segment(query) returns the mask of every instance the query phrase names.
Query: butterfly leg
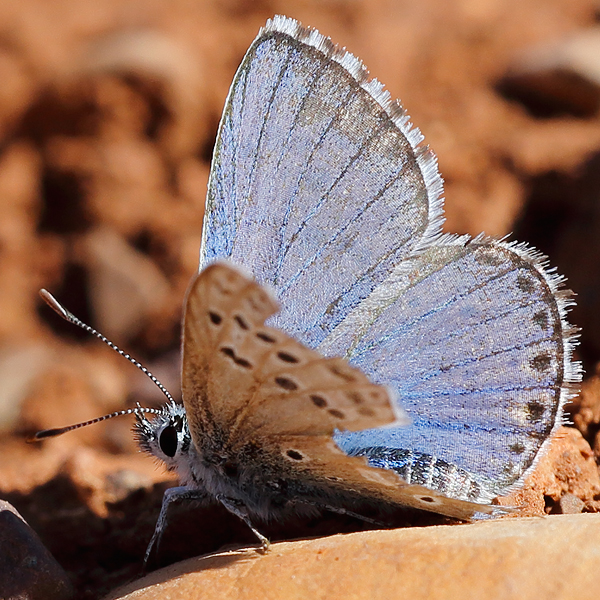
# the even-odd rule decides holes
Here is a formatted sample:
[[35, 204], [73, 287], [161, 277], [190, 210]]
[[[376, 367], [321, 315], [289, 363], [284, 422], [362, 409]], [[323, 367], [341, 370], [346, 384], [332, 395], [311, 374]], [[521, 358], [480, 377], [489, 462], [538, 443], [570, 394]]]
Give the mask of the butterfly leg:
[[389, 524], [373, 519], [359, 513], [354, 512], [341, 507], [333, 506], [323, 503], [305, 500], [301, 500], [301, 504], [307, 504], [311, 506], [337, 514], [350, 516], [359, 520], [382, 527], [388, 528]]
[[155, 528], [153, 535], [147, 548], [145, 554], [142, 569], [145, 573], [148, 562], [153, 549], [158, 552], [159, 545], [167, 523], [167, 515], [170, 505], [175, 502], [193, 500], [205, 500], [207, 497], [206, 491], [199, 489], [192, 489], [185, 486], [178, 486], [166, 490], [164, 494], [160, 513]]
[[216, 498], [228, 511], [236, 516], [246, 523], [246, 524], [252, 531], [261, 543], [263, 552], [267, 552], [270, 546], [270, 541], [255, 528], [250, 520], [246, 507], [239, 501], [235, 499], [221, 495], [217, 495]]

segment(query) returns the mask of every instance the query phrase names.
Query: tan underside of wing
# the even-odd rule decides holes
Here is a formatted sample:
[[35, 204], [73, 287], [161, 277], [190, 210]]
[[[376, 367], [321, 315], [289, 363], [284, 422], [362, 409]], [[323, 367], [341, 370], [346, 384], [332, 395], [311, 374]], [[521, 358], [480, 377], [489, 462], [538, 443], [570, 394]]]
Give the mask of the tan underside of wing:
[[332, 438], [335, 430], [357, 430], [383, 426], [398, 421], [387, 388], [371, 383], [363, 373], [337, 358], [327, 359], [276, 329], [264, 326], [264, 321], [277, 310], [277, 304], [263, 288], [226, 264], [218, 263], [207, 268], [195, 278], [188, 293], [184, 323], [182, 386], [185, 407], [194, 443], [200, 448], [207, 439], [221, 443], [224, 451], [235, 461], [237, 449], [250, 442], [262, 448], [265, 455], [280, 456], [292, 477], [297, 476], [306, 481], [356, 492], [361, 497], [407, 506], [468, 520], [477, 512], [492, 512], [492, 507], [447, 498], [421, 486], [407, 484], [392, 471], [368, 466], [365, 457], [349, 457], [337, 447]]
[[[276, 312], [279, 306], [264, 289], [258, 288], [248, 299], [247, 288], [251, 283], [235, 269], [224, 264], [217, 263], [206, 268], [193, 280], [187, 294], [183, 322], [182, 395], [194, 442], [198, 441], [199, 432], [206, 436], [213, 436], [217, 419], [223, 421], [223, 415], [215, 415], [216, 409], [235, 408], [237, 395], [231, 395], [234, 390], [250, 384], [247, 373], [238, 368], [235, 378], [233, 371], [223, 372], [223, 359], [218, 357], [219, 340], [223, 332], [223, 325], [231, 322], [236, 314], [243, 312], [247, 325], [254, 327]], [[236, 385], [232, 385], [236, 379], [243, 379]]]
[[448, 498], [423, 486], [408, 484], [392, 471], [369, 466], [364, 457], [350, 457], [338, 448], [332, 438], [327, 436], [282, 436], [281, 438], [269, 440], [269, 449], [274, 452], [279, 451], [284, 460], [294, 463], [294, 471], [305, 471], [307, 478], [318, 481], [329, 482], [331, 486], [339, 486], [346, 490], [353, 490], [365, 498], [371, 498], [391, 503], [428, 511], [467, 521], [477, 513], [493, 513], [498, 507]]
[[213, 426], [226, 434], [229, 442], [286, 434], [331, 435], [336, 429], [352, 431], [382, 426], [398, 420], [386, 387], [372, 384], [362, 372], [349, 366], [343, 359], [327, 359], [278, 330], [264, 325], [264, 321], [277, 310], [277, 304], [262, 287], [225, 263], [218, 263], [210, 266], [197, 276], [188, 293], [184, 324], [182, 385], [184, 402], [194, 441], [201, 447], [202, 436], [210, 433]]

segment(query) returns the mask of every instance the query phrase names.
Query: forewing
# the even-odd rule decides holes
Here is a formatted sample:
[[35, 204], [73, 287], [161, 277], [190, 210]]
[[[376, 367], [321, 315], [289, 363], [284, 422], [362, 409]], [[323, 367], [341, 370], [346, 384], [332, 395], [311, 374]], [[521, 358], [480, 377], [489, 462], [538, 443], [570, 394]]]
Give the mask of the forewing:
[[271, 285], [283, 307], [272, 323], [314, 348], [386, 276], [397, 262], [439, 232], [441, 213], [441, 183], [433, 154], [417, 145], [422, 139], [398, 103], [393, 103], [377, 81], [368, 81], [367, 71], [355, 57], [338, 48], [316, 31], [307, 30], [291, 19], [276, 17], [259, 35], [247, 53], [235, 77], [224, 110], [214, 154], [209, 185], [200, 267], [222, 257], [248, 268], [259, 282]]
[[216, 437], [220, 425], [215, 419], [215, 413], [219, 412], [220, 421], [225, 422], [244, 400], [233, 394], [246, 386], [250, 391], [252, 382], [249, 371], [238, 364], [236, 370], [231, 373], [230, 362], [226, 355], [228, 345], [223, 340], [225, 326], [230, 337], [235, 335], [237, 329], [259, 325], [277, 310], [277, 303], [265, 290], [253, 286], [241, 273], [224, 264], [213, 264], [194, 278], [187, 293], [183, 321], [182, 366], [182, 390], [183, 400], [194, 441], [199, 442], [199, 431], [205, 438]]
[[462, 237], [432, 247], [405, 263], [319, 347], [324, 354], [343, 354], [376, 382], [385, 382], [393, 386], [413, 422], [411, 427], [338, 435], [336, 439], [345, 452], [370, 456], [373, 464], [394, 468], [410, 481], [420, 483], [431, 478], [432, 456], [472, 474], [482, 487], [480, 500], [488, 500], [510, 488], [525, 476], [561, 421], [563, 405], [580, 376], [578, 365], [571, 362], [572, 331], [564, 319], [567, 293], [558, 291], [559, 278], [547, 272], [538, 255], [518, 246], [479, 238], [468, 243]]
[[184, 321], [182, 386], [184, 403], [194, 443], [201, 449], [210, 444], [220, 445], [225, 451], [240, 441], [256, 440], [260, 444], [268, 443], [267, 437], [286, 434], [309, 435], [333, 434], [335, 430], [356, 430], [381, 426], [397, 421], [399, 412], [391, 401], [386, 387], [373, 384], [357, 369], [351, 367], [341, 358], [325, 358], [278, 330], [264, 325], [264, 320], [276, 310], [277, 304], [263, 288], [228, 265], [216, 263], [210, 266], [195, 278], [188, 293]]

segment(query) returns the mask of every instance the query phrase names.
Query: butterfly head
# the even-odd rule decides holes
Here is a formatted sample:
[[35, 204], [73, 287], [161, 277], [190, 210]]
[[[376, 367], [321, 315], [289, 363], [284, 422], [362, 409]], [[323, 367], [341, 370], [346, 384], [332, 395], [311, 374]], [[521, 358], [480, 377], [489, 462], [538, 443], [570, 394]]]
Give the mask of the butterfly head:
[[165, 463], [169, 470], [179, 470], [180, 463], [186, 459], [191, 443], [192, 443], [184, 407], [174, 402], [168, 402], [157, 415], [149, 419], [142, 413], [135, 413], [137, 421], [134, 426], [134, 434], [141, 449], [153, 455]]

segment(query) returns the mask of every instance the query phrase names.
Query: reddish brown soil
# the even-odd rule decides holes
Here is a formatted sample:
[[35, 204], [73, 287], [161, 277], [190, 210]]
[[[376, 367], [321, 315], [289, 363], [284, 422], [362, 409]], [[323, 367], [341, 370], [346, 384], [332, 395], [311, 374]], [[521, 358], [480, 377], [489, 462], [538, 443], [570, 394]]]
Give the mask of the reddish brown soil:
[[[123, 359], [68, 325], [41, 304], [36, 290], [49, 287], [71, 310], [139, 358], [173, 391], [177, 391], [179, 330], [182, 300], [189, 279], [196, 267], [210, 157], [220, 113], [234, 70], [259, 28], [274, 13], [285, 13], [317, 28], [358, 55], [404, 104], [438, 155], [446, 186], [448, 232], [513, 235], [545, 251], [579, 294], [579, 306], [570, 319], [583, 328], [579, 355], [591, 375], [600, 356], [599, 280], [600, 247], [599, 182], [600, 124], [597, 114], [510, 100], [501, 93], [503, 77], [522, 51], [595, 24], [595, 3], [586, 0], [470, 0], [285, 2], [228, 0], [220, 2], [106, 0], [100, 2], [25, 0], [0, 2], [0, 315], [0, 429], [0, 495], [18, 508], [72, 577], [82, 597], [94, 598], [135, 575], [158, 513], [162, 492], [169, 478], [148, 458], [138, 455], [125, 418], [38, 445], [25, 445], [23, 433], [85, 419], [140, 402], [147, 405], [161, 401], [159, 393]], [[191, 513], [183, 511], [164, 544], [162, 561], [216, 549], [224, 544], [254, 543], [250, 532], [218, 508]], [[556, 512], [561, 493], [582, 497], [587, 511], [597, 509], [598, 488], [573, 483], [577, 460], [596, 466], [581, 439], [565, 436], [567, 447], [558, 459], [568, 466], [540, 492], [541, 511]], [[590, 376], [581, 400], [572, 406], [573, 419], [595, 451], [599, 452], [600, 383]], [[350, 519], [330, 519], [274, 527], [267, 531], [274, 539], [362, 528]]]

